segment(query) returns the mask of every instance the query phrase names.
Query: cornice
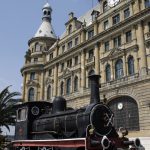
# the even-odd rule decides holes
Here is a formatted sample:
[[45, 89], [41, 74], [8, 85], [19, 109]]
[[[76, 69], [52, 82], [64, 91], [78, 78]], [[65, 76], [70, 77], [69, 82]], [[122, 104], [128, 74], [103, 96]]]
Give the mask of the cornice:
[[53, 42], [55, 42], [57, 39], [49, 37], [34, 37], [32, 38], [28, 41], [28, 45], [29, 47], [31, 43], [42, 40], [44, 41], [47, 40]]

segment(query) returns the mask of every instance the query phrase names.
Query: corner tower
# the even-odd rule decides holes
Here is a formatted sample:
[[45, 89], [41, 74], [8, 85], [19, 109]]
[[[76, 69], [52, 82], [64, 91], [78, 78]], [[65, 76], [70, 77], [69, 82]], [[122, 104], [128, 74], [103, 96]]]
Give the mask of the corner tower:
[[23, 100], [25, 101], [29, 101], [40, 100], [44, 99], [44, 65], [46, 61], [46, 55], [50, 49], [54, 44], [57, 40], [57, 38], [54, 31], [51, 23], [52, 17], [51, 18], [52, 10], [52, 9], [48, 2], [43, 6], [42, 11], [43, 13], [42, 18], [42, 22], [35, 35], [28, 41], [28, 45], [29, 47], [26, 53], [25, 58], [25, 63], [21, 70], [21, 71], [23, 78]]

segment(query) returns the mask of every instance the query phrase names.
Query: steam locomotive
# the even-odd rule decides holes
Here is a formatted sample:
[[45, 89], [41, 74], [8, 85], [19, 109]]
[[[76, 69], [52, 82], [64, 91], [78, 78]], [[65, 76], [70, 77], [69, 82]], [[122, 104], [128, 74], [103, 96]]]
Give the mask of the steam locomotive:
[[72, 149], [75, 150], [82, 150], [86, 149], [91, 150], [125, 150], [129, 149], [136, 150], [141, 146], [139, 138], [134, 141], [129, 141], [129, 139], [125, 137], [125, 132], [122, 132], [122, 136], [119, 135], [113, 125], [113, 119], [114, 115], [108, 106], [100, 102], [99, 91], [99, 75], [93, 75], [89, 77], [91, 84], [91, 96], [90, 103], [87, 107], [82, 107], [79, 109], [68, 108], [66, 104], [66, 100], [62, 97], [55, 97], [53, 103], [45, 102], [46, 101], [27, 102], [19, 105], [17, 111], [16, 128], [15, 135], [15, 139], [12, 143], [13, 150], [53, 150], [51, 149], [60, 150]]

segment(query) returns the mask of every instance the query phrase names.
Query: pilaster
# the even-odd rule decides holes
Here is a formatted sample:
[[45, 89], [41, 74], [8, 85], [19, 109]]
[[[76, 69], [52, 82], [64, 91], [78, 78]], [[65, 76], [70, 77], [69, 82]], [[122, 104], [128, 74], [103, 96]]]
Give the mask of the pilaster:
[[84, 48], [81, 52], [81, 87], [83, 90], [86, 86], [86, 77], [85, 64], [85, 50]]
[[142, 75], [146, 75], [147, 71], [146, 70], [147, 66], [146, 57], [146, 50], [144, 42], [144, 32], [143, 34], [144, 31], [142, 26], [142, 22], [139, 22], [137, 26], [136, 34], [137, 36], [137, 41], [139, 48], [138, 55], [140, 58], [140, 74]]
[[58, 64], [56, 64], [54, 68], [54, 88], [53, 95], [54, 97], [57, 96], [57, 92], [58, 80]]
[[95, 73], [99, 75], [100, 74], [100, 70], [99, 59], [99, 43], [96, 43], [95, 46], [94, 50], [95, 62]]
[[41, 74], [41, 82], [40, 95], [40, 100], [44, 100], [44, 71], [42, 71]]

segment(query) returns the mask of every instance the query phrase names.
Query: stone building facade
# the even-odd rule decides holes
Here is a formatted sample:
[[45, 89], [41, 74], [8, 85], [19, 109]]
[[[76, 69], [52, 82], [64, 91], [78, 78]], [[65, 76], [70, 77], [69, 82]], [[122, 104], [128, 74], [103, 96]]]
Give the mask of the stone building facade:
[[25, 63], [21, 70], [23, 78], [23, 98], [25, 101], [44, 100], [51, 102], [55, 96], [61, 96], [65, 97], [69, 106], [77, 108], [88, 104], [90, 99], [90, 84], [88, 79], [88, 75], [95, 74], [101, 75], [100, 83], [101, 83], [100, 93], [101, 101], [105, 100], [111, 108], [116, 116], [114, 121], [117, 128], [122, 126], [128, 128], [130, 136], [150, 136], [150, 0], [117, 0], [116, 3], [110, 5], [108, 0], [102, 0], [94, 8], [90, 10], [84, 15], [78, 18], [75, 17], [73, 11], [69, 15], [68, 22], [65, 23], [66, 29], [60, 38], [57, 38], [51, 24], [51, 17], [52, 9], [48, 3], [43, 8], [43, 14], [42, 23], [34, 37], [30, 39], [28, 43], [29, 47], [25, 56]]

